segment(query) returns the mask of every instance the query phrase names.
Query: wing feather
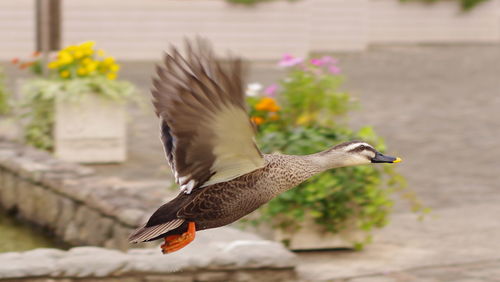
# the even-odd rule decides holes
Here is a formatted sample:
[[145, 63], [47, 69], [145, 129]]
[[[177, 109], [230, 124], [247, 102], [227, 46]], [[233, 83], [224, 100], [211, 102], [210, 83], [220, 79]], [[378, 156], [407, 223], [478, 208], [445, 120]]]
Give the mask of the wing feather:
[[182, 56], [178, 50], [174, 48], [166, 55], [162, 65], [156, 67], [157, 77], [153, 81], [153, 104], [160, 121], [161, 139], [164, 145], [166, 157], [178, 182], [186, 193], [190, 193], [192, 189], [230, 180], [264, 166], [264, 160], [254, 141], [254, 129], [247, 115], [242, 78], [242, 64], [240, 59], [230, 59], [226, 66], [217, 61], [208, 42], [200, 39], [195, 42], [187, 42], [186, 55]]

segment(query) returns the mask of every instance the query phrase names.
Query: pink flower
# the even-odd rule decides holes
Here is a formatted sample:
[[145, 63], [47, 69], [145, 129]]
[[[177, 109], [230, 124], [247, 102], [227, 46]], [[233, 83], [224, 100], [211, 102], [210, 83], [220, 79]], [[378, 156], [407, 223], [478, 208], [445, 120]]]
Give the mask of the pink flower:
[[341, 72], [340, 68], [334, 65], [332, 65], [328, 67], [329, 72], [333, 74], [339, 74]]
[[284, 67], [291, 67], [299, 64], [303, 62], [303, 59], [298, 57], [294, 57], [290, 54], [284, 54], [281, 60], [278, 64], [279, 66]]
[[312, 60], [311, 58], [310, 63], [316, 66], [322, 66], [324, 62], [323, 61], [323, 60], [315, 58], [313, 59]]
[[274, 97], [276, 93], [276, 92], [278, 89], [278, 85], [276, 84], [271, 84], [271, 85], [265, 88], [264, 93], [268, 96]]
[[330, 56], [325, 56], [320, 59], [321, 60], [323, 64], [337, 64], [338, 62], [338, 60]]

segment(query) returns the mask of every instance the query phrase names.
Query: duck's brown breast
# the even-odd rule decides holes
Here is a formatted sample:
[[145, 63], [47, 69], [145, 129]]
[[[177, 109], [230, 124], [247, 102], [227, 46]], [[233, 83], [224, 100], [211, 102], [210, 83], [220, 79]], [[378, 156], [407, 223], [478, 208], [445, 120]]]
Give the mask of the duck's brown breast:
[[178, 211], [178, 216], [196, 222], [198, 230], [213, 228], [229, 224], [252, 212], [275, 197], [275, 196], [300, 183], [317, 172], [315, 170], [311, 170], [299, 159], [294, 156], [278, 155], [266, 155], [266, 159], [267, 163], [265, 167], [227, 182], [216, 184], [202, 188], [203, 190], [196, 194], [191, 202]]

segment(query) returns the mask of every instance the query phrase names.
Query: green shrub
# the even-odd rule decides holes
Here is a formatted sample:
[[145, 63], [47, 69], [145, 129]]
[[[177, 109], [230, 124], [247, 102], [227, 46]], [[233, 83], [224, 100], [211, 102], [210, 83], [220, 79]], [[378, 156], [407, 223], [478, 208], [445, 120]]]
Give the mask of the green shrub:
[[8, 113], [9, 109], [9, 105], [8, 94], [5, 83], [5, 77], [3, 72], [1, 68], [0, 70], [0, 115]]
[[[278, 84], [270, 86], [264, 90], [265, 96], [253, 96], [248, 98], [251, 109], [251, 118], [258, 126], [258, 137], [261, 148], [265, 153], [281, 152], [285, 154], [300, 155], [316, 153], [339, 143], [352, 140], [364, 140], [375, 146], [379, 151], [384, 152], [386, 148], [383, 139], [377, 135], [371, 127], [367, 126], [355, 131], [347, 126], [346, 118], [350, 111], [357, 108], [357, 104], [347, 92], [339, 90], [343, 80], [336, 60], [330, 57], [324, 57], [306, 62], [286, 54], [280, 64], [289, 69], [287, 77]], [[295, 188], [280, 195], [260, 210], [262, 215], [258, 222], [270, 222], [277, 228], [288, 230], [296, 230], [307, 215], [313, 218], [316, 223], [323, 227], [325, 232], [335, 233], [344, 229], [353, 222], [357, 228], [367, 232], [366, 240], [362, 242], [355, 242], [357, 247], [369, 241], [369, 231], [386, 225], [393, 202], [391, 196], [394, 192], [406, 190], [406, 180], [396, 172], [394, 165], [372, 165], [340, 168], [321, 173]], [[423, 206], [411, 195], [410, 199], [415, 211], [421, 211]]]

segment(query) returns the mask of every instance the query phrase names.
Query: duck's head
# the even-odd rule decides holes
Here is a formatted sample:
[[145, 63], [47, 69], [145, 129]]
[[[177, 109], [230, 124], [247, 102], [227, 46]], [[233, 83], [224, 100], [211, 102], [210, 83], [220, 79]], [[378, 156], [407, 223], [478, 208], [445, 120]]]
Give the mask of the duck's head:
[[359, 141], [349, 141], [335, 146], [321, 153], [325, 159], [328, 159], [327, 167], [330, 168], [339, 167], [360, 165], [374, 163], [396, 163], [402, 160], [399, 158], [385, 155], [376, 150], [373, 146], [365, 142]]

